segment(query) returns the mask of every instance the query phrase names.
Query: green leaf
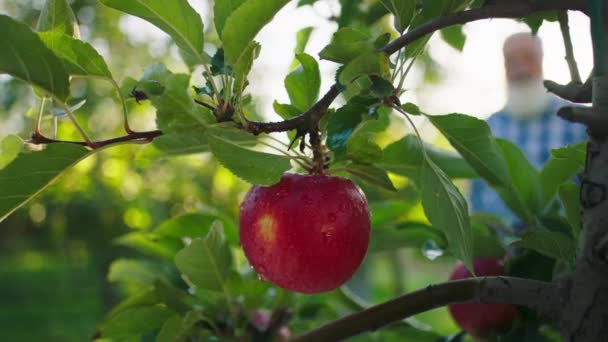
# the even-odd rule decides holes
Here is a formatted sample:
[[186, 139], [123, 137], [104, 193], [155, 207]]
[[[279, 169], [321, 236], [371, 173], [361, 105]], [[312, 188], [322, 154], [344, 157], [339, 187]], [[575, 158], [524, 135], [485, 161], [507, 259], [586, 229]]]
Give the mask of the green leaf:
[[282, 156], [255, 151], [243, 147], [231, 141], [213, 134], [208, 134], [207, 137], [212, 152], [219, 162], [237, 176], [250, 183], [261, 185], [271, 185], [277, 183], [280, 179], [285, 171], [291, 169], [291, 165], [288, 158]]
[[302, 111], [294, 106], [290, 104], [283, 104], [279, 103], [275, 100], [273, 103], [273, 108], [275, 112], [285, 120], [296, 116], [302, 113]]
[[219, 292], [226, 292], [226, 280], [231, 269], [232, 263], [232, 256], [224, 235], [221, 225], [214, 225], [204, 239], [196, 239], [187, 247], [178, 252], [175, 258], [175, 263], [180, 272], [187, 276], [193, 284], [199, 288]]
[[578, 238], [580, 232], [581, 224], [580, 211], [581, 213], [580, 200], [580, 191], [579, 186], [571, 182], [560, 185], [559, 188], [558, 193], [565, 210], [567, 220], [571, 226], [571, 230], [574, 236]]
[[[163, 325], [156, 339], [157, 342], [186, 342], [188, 337], [188, 333], [197, 322], [204, 320], [209, 321], [203, 317], [200, 311], [192, 310], [187, 312], [183, 318], [176, 315], [168, 319]], [[210, 331], [208, 333], [204, 330], [197, 329], [198, 337], [212, 340], [213, 338]]]
[[470, 270], [472, 270], [473, 245], [473, 239], [468, 212], [468, 207], [466, 201], [460, 192], [443, 171], [428, 158], [424, 157], [420, 175], [421, 193], [422, 202], [425, 214], [433, 226], [443, 230], [449, 242], [450, 249], [466, 266]]
[[388, 125], [388, 119], [387, 112], [383, 111], [377, 119], [367, 120], [358, 125], [346, 142], [347, 155], [353, 160], [363, 163], [369, 164], [381, 160], [383, 152], [379, 145], [375, 141], [379, 133], [383, 133]]
[[371, 218], [372, 227], [388, 224], [396, 223], [399, 219], [406, 215], [409, 210], [413, 207], [414, 203], [400, 200], [390, 200], [386, 201], [377, 202], [379, 201], [370, 202], [369, 205], [370, 212], [372, 213]]
[[295, 46], [294, 52], [296, 55], [304, 53], [309, 40], [311, 34], [314, 29], [314, 27], [307, 27], [300, 29], [296, 34], [296, 48]]
[[19, 154], [23, 149], [24, 143], [22, 139], [16, 135], [9, 135], [0, 142], [0, 170], [12, 162]]
[[[409, 134], [403, 138], [387, 146], [383, 151], [383, 156], [382, 161], [377, 164], [382, 167], [397, 174], [417, 181], [423, 160], [422, 150], [419, 141], [415, 135]], [[430, 144], [425, 143], [424, 146], [426, 153], [433, 162], [440, 168], [451, 178], [476, 178], [477, 174], [464, 159], [455, 153], [440, 149]]]
[[327, 145], [334, 153], [337, 159], [342, 156], [346, 155], [346, 143], [354, 131], [357, 126], [361, 123], [363, 115], [367, 112], [367, 108], [366, 104], [353, 100], [340, 108], [329, 116], [327, 128]]
[[345, 64], [363, 54], [371, 53], [375, 50], [373, 44], [372, 37], [363, 32], [353, 28], [345, 27], [337, 31], [333, 36], [331, 43], [324, 48], [319, 54], [320, 58], [338, 63]]
[[226, 57], [230, 64], [235, 64], [248, 45], [262, 28], [269, 22], [279, 10], [289, 2], [289, 0], [246, 0], [235, 10], [234, 10], [226, 20], [221, 33], [221, 38], [225, 52]]
[[579, 164], [580, 167], [584, 167], [587, 154], [587, 149], [586, 151], [587, 144], [586, 140], [581, 142], [573, 145], [570, 145], [552, 150], [551, 153], [553, 157], [563, 159], [568, 159]]
[[429, 119], [449, 141], [452, 146], [465, 158], [477, 173], [491, 184], [507, 185], [510, 183], [509, 176], [509, 170], [500, 150], [493, 138], [489, 127], [485, 121], [469, 116], [461, 114], [451, 114], [439, 116], [428, 116]]
[[403, 33], [410, 23], [414, 15], [416, 8], [416, 2], [409, 0], [381, 0], [382, 4], [395, 16], [394, 20], [396, 28], [398, 32]]
[[36, 30], [40, 32], [53, 31], [67, 35], [71, 37], [79, 37], [79, 30], [76, 18], [67, 0], [47, 0], [42, 10], [37, 23]]
[[178, 315], [174, 315], [167, 319], [164, 323], [156, 338], [156, 342], [178, 342], [185, 341], [185, 336], [182, 336], [183, 328], [183, 322], [182, 317]]
[[214, 1], [214, 19], [216, 30], [218, 35], [222, 33], [225, 23], [227, 19], [245, 0], [220, 0], [218, 1]]
[[195, 103], [188, 93], [189, 87], [190, 76], [186, 74], [174, 74], [166, 69], [164, 65], [160, 64], [156, 64], [146, 68], [138, 86], [145, 90], [152, 104], [157, 109], [156, 118], [157, 126], [165, 133], [173, 132], [191, 129], [196, 126], [201, 127], [215, 122], [215, 119], [209, 110]]
[[69, 88], [68, 75], [61, 61], [55, 55], [28, 26], [4, 15], [0, 15], [0, 30], [3, 38], [0, 42], [2, 49], [0, 49], [0, 72], [9, 74], [15, 77], [23, 80], [46, 91], [55, 96], [61, 101], [65, 101], [69, 95]]
[[545, 20], [548, 21], [557, 21], [557, 11], [541, 11], [532, 14], [522, 19], [530, 28], [533, 34], [537, 34], [538, 30]]
[[439, 247], [446, 247], [448, 244], [442, 232], [433, 227], [423, 223], [417, 222], [407, 222], [394, 226], [383, 226], [375, 227], [371, 239], [368, 251], [371, 253], [390, 251], [394, 251], [400, 248], [421, 248], [428, 241], [434, 241]]
[[504, 257], [506, 252], [500, 241], [498, 236], [486, 225], [478, 220], [471, 219], [471, 227], [473, 234], [473, 254], [474, 258], [482, 258], [491, 257], [500, 258]]
[[527, 223], [532, 223], [535, 213], [540, 213], [543, 208], [543, 196], [541, 182], [539, 172], [531, 164], [518, 146], [504, 139], [495, 138], [509, 169], [509, 172], [511, 181], [509, 186], [505, 187], [497, 187], [497, 191], [511, 210]]
[[171, 36], [178, 47], [190, 58], [194, 60], [198, 63], [204, 62], [203, 52], [204, 38], [204, 33], [202, 20], [198, 14], [189, 4], [187, 0], [174, 0], [170, 1], [158, 0], [133, 0], [129, 1], [119, 0], [100, 0], [103, 4], [126, 13], [139, 17], [151, 23]]
[[204, 133], [206, 128], [197, 127], [186, 131], [170, 132], [155, 138], [152, 144], [156, 149], [164, 155], [179, 155], [199, 153], [209, 151], [209, 146], [205, 135]]
[[17, 209], [21, 207], [47, 187], [68, 169], [87, 157], [91, 153], [87, 149], [81, 146], [69, 144], [57, 144], [48, 145], [42, 152], [22, 153], [15, 160], [0, 171], [0, 222]]
[[361, 164], [355, 163], [347, 166], [346, 169], [349, 173], [358, 177], [370, 184], [378, 186], [387, 190], [393, 191], [397, 191], [385, 170], [380, 168], [373, 165]]
[[157, 235], [141, 232], [132, 232], [121, 236], [114, 240], [116, 244], [132, 248], [142, 253], [168, 260], [172, 260], [175, 255], [183, 245], [181, 242], [173, 239], [160, 239]]
[[402, 109], [407, 113], [411, 115], [421, 115], [422, 113], [417, 105], [413, 103], [409, 102], [402, 105], [401, 108]]
[[321, 82], [319, 67], [317, 61], [312, 57], [306, 54], [297, 54], [296, 57], [300, 64], [298, 68], [290, 73], [285, 79], [285, 87], [288, 93], [292, 105], [304, 112], [316, 102], [319, 94]]
[[234, 245], [238, 244], [237, 228], [230, 218], [201, 213], [187, 213], [172, 218], [163, 222], [154, 232], [155, 235], [165, 237], [171, 237], [180, 239], [184, 237], [192, 238], [205, 237], [208, 233], [212, 225], [216, 221], [221, 222], [225, 229], [227, 240]]
[[369, 134], [353, 136], [347, 141], [347, 153], [350, 158], [355, 161], [366, 164], [370, 164], [378, 161], [382, 159], [383, 152], [379, 145], [376, 144], [373, 140], [373, 135]]
[[234, 95], [240, 98], [246, 86], [247, 82], [247, 77], [252, 68], [253, 62], [257, 57], [259, 53], [261, 47], [258, 43], [253, 41], [248, 44], [245, 50], [241, 54], [234, 66], [235, 83], [234, 84]]
[[373, 75], [386, 78], [390, 78], [389, 72], [390, 66], [390, 62], [388, 56], [382, 52], [370, 52], [359, 56], [348, 62], [339, 74], [338, 79], [341, 84], [347, 85], [363, 75]]
[[573, 179], [584, 166], [584, 162], [575, 157], [580, 150], [584, 155], [585, 151], [585, 144], [579, 144], [559, 149], [556, 153], [558, 156], [554, 154], [544, 165], [540, 172], [540, 178], [542, 185], [544, 198], [543, 202], [545, 207], [553, 198], [562, 184]]
[[523, 248], [532, 249], [543, 255], [563, 261], [570, 265], [572, 265], [575, 259], [576, 253], [576, 241], [571, 237], [559, 232], [553, 231], [540, 227], [532, 227], [527, 229], [525, 233], [521, 237], [521, 239], [513, 243], [512, 245]]
[[38, 34], [42, 40], [62, 61], [65, 69], [70, 75], [91, 76], [97, 76], [112, 79], [112, 76], [104, 59], [90, 44], [55, 31], [43, 32]]
[[451, 46], [455, 49], [462, 52], [465, 44], [466, 39], [466, 35], [463, 31], [463, 25], [453, 25], [440, 30], [440, 34], [442, 39]]
[[107, 278], [109, 282], [116, 283], [127, 283], [139, 288], [152, 287], [157, 280], [163, 278], [162, 274], [158, 268], [149, 263], [140, 260], [120, 258], [113, 261], [109, 269]]
[[176, 313], [162, 305], [149, 305], [151, 306], [136, 307], [122, 311], [111, 317], [109, 321], [104, 324], [101, 329], [103, 336], [116, 339], [123, 338], [129, 338], [138, 337], [146, 333], [154, 330], [160, 328], [167, 319]]

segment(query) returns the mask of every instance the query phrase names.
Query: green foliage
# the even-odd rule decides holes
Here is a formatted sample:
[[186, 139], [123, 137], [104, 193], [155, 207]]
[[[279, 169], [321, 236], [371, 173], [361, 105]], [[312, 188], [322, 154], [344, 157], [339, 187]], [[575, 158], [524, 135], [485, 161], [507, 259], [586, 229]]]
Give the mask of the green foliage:
[[443, 232], [427, 224], [416, 222], [408, 222], [390, 226], [382, 226], [376, 227], [370, 243], [369, 252], [383, 252], [395, 250], [401, 248], [422, 248], [425, 243], [432, 241], [441, 248], [447, 248], [448, 243]]
[[0, 189], [2, 189], [0, 196], [0, 221], [3, 221], [6, 217], [29, 201], [34, 196], [46, 188], [53, 180], [57, 178], [69, 168], [88, 156], [90, 152], [84, 147], [66, 144], [54, 144], [46, 147], [43, 151], [20, 154], [12, 163], [8, 164], [5, 168], [0, 170]]
[[572, 231], [574, 237], [578, 238], [581, 227], [580, 210], [581, 210], [580, 203], [580, 188], [575, 184], [571, 182], [560, 185], [558, 191], [560, 200], [563, 204], [565, 211], [567, 220], [570, 224]]
[[231, 269], [232, 258], [230, 250], [226, 242], [224, 233], [221, 225], [213, 225], [204, 239], [194, 239], [190, 245], [179, 252], [175, 257], [175, 262], [178, 268], [193, 284], [199, 288], [213, 291], [222, 292], [226, 292], [226, 286], [227, 278]]
[[223, 32], [224, 25], [229, 16], [246, 0], [227, 0], [225, 1], [214, 1], [214, 19], [216, 31], [220, 34]]
[[443, 40], [458, 51], [462, 51], [464, 47], [466, 40], [466, 36], [463, 31], [462, 25], [454, 25], [441, 30], [440, 33]]
[[292, 105], [302, 112], [306, 111], [309, 108], [316, 102], [319, 95], [321, 78], [318, 63], [313, 57], [303, 53], [296, 55], [296, 59], [299, 61], [300, 65], [297, 69], [291, 72], [285, 79], [285, 88], [287, 91]]
[[339, 74], [338, 78], [340, 83], [344, 85], [347, 85], [363, 75], [373, 75], [386, 78], [389, 78], [389, 58], [384, 52], [369, 52], [358, 56], [348, 62]]
[[208, 135], [207, 137], [211, 151], [221, 164], [230, 170], [237, 176], [250, 183], [262, 185], [271, 185], [279, 181], [284, 172], [292, 168], [288, 158], [282, 156], [250, 150], [240, 145], [221, 136], [215, 135]]
[[86, 76], [96, 76], [112, 80], [112, 75], [108, 68], [105, 61], [93, 47], [89, 44], [56, 31], [38, 33], [40, 37], [47, 47], [51, 49], [61, 60], [67, 73], [71, 75]]
[[399, 33], [403, 33], [409, 25], [415, 13], [416, 7], [416, 2], [407, 0], [403, 1], [395, 0], [381, 0], [382, 4], [395, 16], [394, 23], [395, 21], [395, 27]]
[[288, 0], [245, 0], [242, 4], [232, 11], [226, 20], [223, 28], [221, 32], [221, 36], [227, 60], [232, 64], [236, 63], [246, 48], [256, 35], [274, 16], [282, 7], [288, 3]]
[[347, 63], [359, 56], [364, 54], [373, 52], [374, 50], [373, 42], [371, 37], [365, 33], [355, 29], [349, 28], [342, 28], [334, 34], [331, 43], [322, 50], [319, 54], [320, 58], [344, 64]]
[[101, 328], [103, 336], [111, 337], [115, 339], [131, 339], [139, 337], [143, 333], [150, 332], [161, 327], [164, 321], [174, 314], [171, 310], [161, 305], [151, 305], [124, 310], [113, 317]]
[[387, 172], [383, 169], [380, 168], [373, 165], [365, 164], [354, 163], [346, 166], [346, 171], [355, 176], [356, 176], [369, 183], [391, 191], [395, 191], [397, 190], [388, 176]]
[[139, 83], [148, 96], [152, 104], [156, 109], [156, 120], [158, 128], [166, 132], [172, 132], [186, 130], [203, 126], [212, 123], [214, 119], [209, 110], [198, 105], [194, 101], [188, 94], [189, 86], [189, 75], [185, 74], [175, 74], [166, 69], [165, 65], [157, 64], [146, 68], [143, 76]]
[[[417, 180], [423, 160], [423, 152], [419, 141], [416, 136], [410, 134], [397, 141], [387, 146], [383, 151], [383, 155], [382, 160], [379, 164], [388, 170], [395, 173], [412, 179]], [[451, 178], [476, 178], [477, 174], [467, 162], [466, 160], [456, 154], [435, 147], [430, 144], [424, 143], [424, 150], [427, 156]]]
[[576, 253], [576, 247], [575, 242], [572, 237], [557, 231], [553, 231], [540, 227], [534, 227], [528, 229], [523, 235], [521, 239], [513, 243], [513, 245], [534, 250], [541, 254], [567, 263], [568, 264], [572, 265], [574, 261]]
[[472, 264], [473, 250], [473, 242], [467, 204], [463, 196], [450, 180], [446, 174], [431, 160], [426, 156], [424, 156], [422, 166], [420, 170], [420, 182], [422, 203], [427, 217], [434, 226], [443, 230], [447, 237], [450, 245], [450, 248], [459, 259], [461, 259], [469, 270], [473, 270]]
[[450, 114], [443, 116], [429, 116], [429, 120], [433, 123], [450, 142], [455, 149], [469, 162], [476, 172], [491, 184], [505, 185], [509, 184], [509, 176], [506, 163], [500, 151], [491, 134], [489, 126], [482, 120], [472, 117], [460, 114]]
[[497, 138], [496, 140], [508, 165], [511, 182], [508, 188], [502, 187], [496, 188], [499, 194], [512, 211], [516, 213], [525, 223], [532, 223], [535, 216], [543, 210], [542, 202], [543, 195], [539, 172], [532, 166], [523, 153], [518, 147], [509, 141]]
[[[581, 171], [584, 165], [585, 143], [581, 143], [579, 144], [562, 148], [552, 151], [552, 156], [543, 167], [540, 172], [540, 178], [542, 185], [545, 205], [551, 201], [557, 192], [560, 185], [574, 178], [579, 171]], [[577, 158], [577, 155], [584, 157], [582, 158]]]
[[9, 135], [3, 139], [0, 143], [0, 170], [2, 169], [16, 158], [22, 150], [24, 144], [22, 140], [18, 136], [14, 135]]
[[161, 0], [136, 0], [127, 2], [119, 0], [102, 0], [101, 2], [105, 5], [121, 11], [141, 18], [151, 23], [170, 35], [179, 48], [188, 56], [198, 63], [204, 62], [203, 53], [204, 37], [203, 24], [200, 17], [189, 4], [187, 0], [176, 0], [169, 3]]
[[42, 32], [52, 31], [59, 34], [65, 34], [70, 37], [79, 35], [79, 30], [76, 18], [67, 0], [50, 0], [45, 2], [37, 22], [36, 29], [37, 31]]
[[3, 48], [0, 54], [0, 72], [9, 74], [25, 81], [46, 91], [60, 100], [65, 101], [69, 94], [68, 75], [62, 63], [55, 55], [40, 39], [30, 28], [23, 24], [16, 21], [9, 17], [4, 15], [0, 15], [0, 31], [4, 33], [2, 42]]

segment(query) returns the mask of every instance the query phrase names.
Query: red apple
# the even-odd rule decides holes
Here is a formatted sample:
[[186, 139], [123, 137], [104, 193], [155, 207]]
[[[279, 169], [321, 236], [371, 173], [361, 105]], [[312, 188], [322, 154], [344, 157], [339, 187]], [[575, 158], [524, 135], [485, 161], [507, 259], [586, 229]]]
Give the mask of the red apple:
[[[473, 336], [479, 338], [484, 338], [496, 332], [508, 330], [517, 315], [517, 310], [514, 305], [506, 304], [486, 304], [477, 303], [473, 304], [452, 304], [447, 306], [452, 317], [459, 326]], [[477, 276], [499, 276], [504, 274], [504, 267], [500, 260], [493, 258], [481, 258], [473, 260], [473, 266]], [[457, 280], [472, 277], [471, 273], [468, 271], [462, 262], [458, 262], [454, 268], [449, 278], [451, 280]]]
[[260, 277], [288, 290], [305, 293], [317, 293], [335, 289], [348, 280], [358, 268], [366, 253], [370, 236], [370, 215], [366, 198], [360, 189], [348, 179], [326, 175], [311, 175], [285, 174], [279, 183], [269, 187], [255, 186], [248, 192], [240, 207], [240, 241], [247, 258]]

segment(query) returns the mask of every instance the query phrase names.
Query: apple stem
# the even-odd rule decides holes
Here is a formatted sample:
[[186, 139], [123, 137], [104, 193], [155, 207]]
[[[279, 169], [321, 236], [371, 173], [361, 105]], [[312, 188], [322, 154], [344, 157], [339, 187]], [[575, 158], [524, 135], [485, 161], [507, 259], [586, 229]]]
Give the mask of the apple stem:
[[319, 174], [324, 174], [324, 157], [320, 134], [318, 129], [317, 129], [309, 133], [309, 141], [312, 147], [313, 155], [313, 165], [314, 173]]

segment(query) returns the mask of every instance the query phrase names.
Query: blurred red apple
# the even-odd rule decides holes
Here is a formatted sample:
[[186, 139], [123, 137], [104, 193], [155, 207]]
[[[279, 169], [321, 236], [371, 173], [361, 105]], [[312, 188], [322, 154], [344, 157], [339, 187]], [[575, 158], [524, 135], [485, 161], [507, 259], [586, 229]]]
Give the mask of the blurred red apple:
[[279, 183], [269, 187], [255, 186], [248, 192], [240, 207], [240, 241], [247, 258], [260, 277], [288, 290], [305, 293], [315, 293], [327, 291], [337, 288], [349, 279], [358, 268], [366, 253], [370, 236], [370, 214], [366, 198], [359, 188], [349, 180], [328, 175], [309, 175], [285, 174]]
[[[454, 304], [448, 305], [449, 312], [457, 324], [471, 335], [478, 338], [483, 338], [498, 332], [508, 330], [517, 315], [517, 310], [514, 305], [506, 304], [487, 304], [475, 303], [473, 304]], [[493, 258], [481, 258], [473, 260], [473, 266], [477, 276], [497, 276], [504, 275], [504, 267], [500, 260]], [[454, 268], [449, 278], [451, 280], [457, 280], [472, 277], [471, 273], [468, 271], [462, 262], [458, 262]]]

